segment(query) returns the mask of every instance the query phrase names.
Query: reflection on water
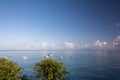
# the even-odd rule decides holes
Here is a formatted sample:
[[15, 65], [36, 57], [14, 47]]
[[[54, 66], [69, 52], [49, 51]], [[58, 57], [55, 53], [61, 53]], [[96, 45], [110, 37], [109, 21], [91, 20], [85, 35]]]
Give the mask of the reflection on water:
[[120, 80], [120, 52], [108, 51], [0, 51], [0, 57], [4, 57], [8, 58], [13, 61], [18, 62], [21, 67], [24, 68], [23, 74], [27, 74], [27, 76], [33, 80], [34, 80], [33, 73], [33, 65], [37, 62], [41, 60], [46, 56], [54, 58], [56, 60], [63, 62], [66, 66], [70, 72], [70, 74], [68, 76], [68, 80]]

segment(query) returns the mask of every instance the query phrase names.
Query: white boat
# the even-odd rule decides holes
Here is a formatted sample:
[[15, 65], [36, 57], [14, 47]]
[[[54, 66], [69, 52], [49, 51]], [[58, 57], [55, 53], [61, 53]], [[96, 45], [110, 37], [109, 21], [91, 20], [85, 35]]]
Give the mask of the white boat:
[[27, 56], [23, 56], [21, 57], [25, 60], [29, 58]]
[[60, 53], [58, 57], [62, 60], [63, 60], [63, 57]]

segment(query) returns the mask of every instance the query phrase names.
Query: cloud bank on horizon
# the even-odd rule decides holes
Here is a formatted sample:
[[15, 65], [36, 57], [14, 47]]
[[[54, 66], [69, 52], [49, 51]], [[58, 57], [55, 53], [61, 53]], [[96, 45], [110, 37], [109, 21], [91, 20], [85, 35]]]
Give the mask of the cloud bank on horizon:
[[81, 45], [72, 43], [73, 42], [66, 42], [56, 43], [56, 44], [54, 43], [50, 44], [52, 43], [44, 42], [40, 42], [37, 40], [38, 41], [32, 40], [36, 43], [32, 44], [26, 43], [19, 43], [15, 45], [1, 44], [0, 45], [0, 50], [119, 50], [120, 48], [120, 35], [116, 37], [112, 42], [109, 42], [98, 40], [97, 39], [94, 43]]

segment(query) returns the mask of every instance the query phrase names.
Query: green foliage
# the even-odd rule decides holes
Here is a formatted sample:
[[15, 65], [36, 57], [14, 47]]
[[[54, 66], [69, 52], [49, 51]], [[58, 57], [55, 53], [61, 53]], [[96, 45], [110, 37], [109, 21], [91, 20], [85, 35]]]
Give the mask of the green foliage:
[[0, 58], [0, 80], [21, 80], [19, 76], [19, 74], [20, 74], [22, 70], [17, 63], [7, 60], [9, 59], [4, 58]]
[[41, 61], [37, 63], [36, 62], [35, 69], [36, 73], [37, 71], [37, 76], [42, 79], [53, 80], [61, 80], [66, 76], [67, 72], [65, 66], [64, 68], [64, 64], [52, 59], [46, 59]]

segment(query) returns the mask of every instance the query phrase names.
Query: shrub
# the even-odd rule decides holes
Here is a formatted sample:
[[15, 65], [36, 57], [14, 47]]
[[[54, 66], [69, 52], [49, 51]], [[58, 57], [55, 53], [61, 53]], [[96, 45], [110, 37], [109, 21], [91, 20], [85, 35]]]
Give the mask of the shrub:
[[22, 70], [17, 63], [7, 60], [9, 59], [4, 58], [0, 58], [0, 80], [20, 80], [20, 78], [19, 74], [20, 74]]
[[43, 60], [35, 64], [35, 70], [37, 74], [37, 77], [40, 79], [54, 80], [61, 80], [66, 76], [67, 72], [66, 68], [65, 68], [64, 64], [52, 59], [46, 59], [44, 60]]

